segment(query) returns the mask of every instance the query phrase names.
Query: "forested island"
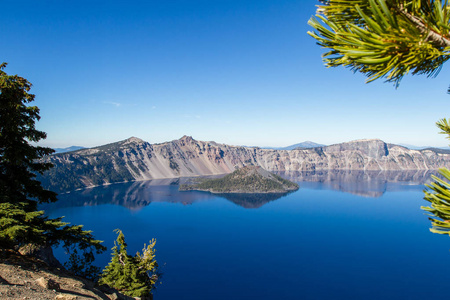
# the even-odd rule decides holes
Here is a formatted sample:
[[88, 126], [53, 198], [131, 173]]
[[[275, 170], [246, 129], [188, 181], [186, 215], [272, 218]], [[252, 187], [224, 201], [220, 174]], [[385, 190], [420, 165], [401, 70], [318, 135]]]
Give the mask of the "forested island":
[[251, 165], [238, 169], [222, 178], [201, 180], [200, 182], [190, 185], [188, 184], [180, 185], [180, 191], [187, 191], [191, 190], [206, 191], [213, 193], [247, 193], [251, 194], [258, 193], [258, 194], [265, 193], [285, 193], [299, 189], [298, 184], [285, 179], [277, 175], [271, 173], [258, 166]]

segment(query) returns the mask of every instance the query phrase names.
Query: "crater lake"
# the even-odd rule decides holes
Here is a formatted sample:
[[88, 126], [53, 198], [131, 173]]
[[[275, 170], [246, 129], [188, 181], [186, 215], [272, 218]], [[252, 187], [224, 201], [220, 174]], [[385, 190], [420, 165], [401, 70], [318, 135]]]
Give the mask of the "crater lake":
[[[198, 191], [178, 192], [178, 186], [184, 180], [158, 180], [108, 185], [59, 195], [59, 202], [42, 206], [50, 217], [65, 216], [64, 220], [73, 224], [84, 224], [85, 229], [93, 230], [96, 238], [104, 241], [107, 251], [96, 257], [95, 264], [102, 268], [109, 263], [116, 234], [112, 231], [119, 227], [125, 235], [129, 254], [133, 255], [152, 239], [156, 239], [156, 258], [163, 274], [154, 294], [154, 300], [197, 299], [426, 299], [447, 297], [450, 278], [450, 237], [431, 233], [428, 217], [420, 207], [428, 204], [423, 198], [424, 183], [430, 179], [430, 172], [337, 172], [284, 173], [280, 175], [299, 184], [300, 190], [289, 194], [273, 196], [217, 195]], [[55, 252], [60, 261], [65, 257], [60, 249]]]

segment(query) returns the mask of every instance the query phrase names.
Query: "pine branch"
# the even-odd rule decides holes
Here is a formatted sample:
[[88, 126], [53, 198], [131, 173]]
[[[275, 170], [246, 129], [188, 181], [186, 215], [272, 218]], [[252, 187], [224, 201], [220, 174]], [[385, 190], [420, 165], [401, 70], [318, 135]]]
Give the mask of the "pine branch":
[[443, 64], [450, 59], [450, 38], [449, 34], [450, 26], [450, 7], [445, 1], [443, 8], [439, 1], [430, 1], [426, 2], [418, 0], [407, 1], [391, 0], [328, 0], [323, 6], [319, 6], [316, 16], [311, 18], [308, 23], [315, 31], [307, 33], [317, 40], [318, 44], [331, 50], [323, 54], [323, 61], [329, 67], [343, 66], [367, 76], [369, 82], [382, 78], [398, 86], [402, 78], [407, 74], [418, 75], [436, 76], [441, 69]]
[[398, 13], [406, 18], [414, 24], [421, 34], [426, 35], [425, 41], [430, 42], [439, 47], [444, 47], [442, 48], [450, 47], [450, 39], [445, 38], [445, 37], [426, 26], [422, 20], [406, 11], [402, 3], [397, 6], [393, 6]]
[[447, 139], [450, 139], [450, 124], [448, 120], [444, 118], [445, 119], [442, 119], [437, 122], [436, 123], [437, 127], [441, 130], [440, 134], [445, 134], [447, 135]]

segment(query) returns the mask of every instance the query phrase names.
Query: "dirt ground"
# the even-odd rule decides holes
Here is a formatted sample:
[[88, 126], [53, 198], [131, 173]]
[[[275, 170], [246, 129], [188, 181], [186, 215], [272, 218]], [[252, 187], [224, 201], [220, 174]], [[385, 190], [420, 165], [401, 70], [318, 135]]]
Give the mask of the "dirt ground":
[[43, 262], [31, 257], [21, 255], [11, 250], [0, 250], [0, 299], [24, 299], [37, 300], [58, 299], [62, 300], [89, 299], [135, 299], [123, 295], [114, 290], [108, 289], [101, 290], [90, 281], [79, 277], [72, 276], [64, 270], [60, 269], [51, 269]]

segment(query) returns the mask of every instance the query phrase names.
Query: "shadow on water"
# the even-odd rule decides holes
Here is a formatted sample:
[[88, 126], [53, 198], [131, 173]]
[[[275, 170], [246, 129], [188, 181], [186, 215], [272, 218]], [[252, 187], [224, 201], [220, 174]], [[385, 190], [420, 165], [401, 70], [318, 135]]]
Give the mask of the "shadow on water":
[[[59, 201], [51, 204], [42, 205], [41, 208], [47, 211], [65, 207], [86, 206], [92, 206], [108, 204], [123, 206], [131, 210], [138, 210], [155, 202], [165, 202], [189, 205], [201, 201], [207, 201], [213, 199], [217, 196], [224, 198], [244, 208], [259, 208], [269, 202], [276, 201], [289, 193], [273, 194], [214, 194], [193, 191], [185, 192], [178, 192], [178, 185], [190, 182], [193, 178], [177, 178], [173, 179], [154, 180], [114, 184], [81, 190], [59, 195]], [[367, 197], [379, 197], [388, 191], [415, 189], [423, 189], [423, 185], [430, 181], [431, 174], [437, 174], [433, 171], [311, 171], [307, 172], [275, 172], [280, 176], [300, 184], [300, 188], [335, 190]]]

